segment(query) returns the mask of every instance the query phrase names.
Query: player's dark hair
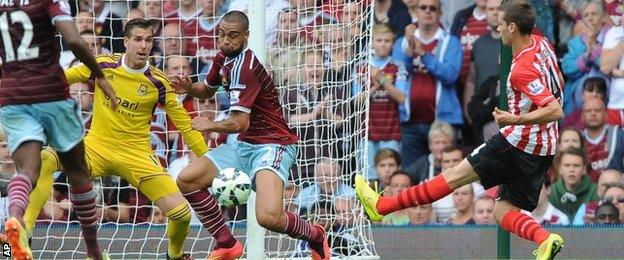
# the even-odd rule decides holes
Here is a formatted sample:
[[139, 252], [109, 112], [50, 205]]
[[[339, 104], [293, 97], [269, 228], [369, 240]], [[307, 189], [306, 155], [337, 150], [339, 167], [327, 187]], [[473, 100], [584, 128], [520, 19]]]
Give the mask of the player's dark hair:
[[375, 166], [381, 162], [381, 161], [389, 158], [393, 158], [399, 167], [401, 165], [401, 161], [399, 153], [392, 149], [384, 148], [386, 149], [380, 149], [377, 153], [374, 158], [374, 162]]
[[151, 22], [145, 19], [141, 18], [135, 18], [130, 20], [126, 23], [126, 24], [124, 28], [124, 36], [126, 37], [130, 37], [130, 33], [134, 28], [151, 29], [152, 29], [152, 25]]
[[224, 21], [230, 23], [237, 23], [242, 25], [243, 27], [244, 31], [248, 31], [249, 27], [249, 22], [248, 18], [246, 14], [240, 11], [230, 11], [223, 16], [222, 21]]
[[509, 1], [505, 1], [501, 6], [501, 11], [504, 12], [504, 20], [507, 25], [515, 23], [519, 30], [520, 34], [525, 35], [530, 35], [535, 25], [536, 16], [534, 11], [530, 4], [525, 1], [521, 0], [511, 0]]

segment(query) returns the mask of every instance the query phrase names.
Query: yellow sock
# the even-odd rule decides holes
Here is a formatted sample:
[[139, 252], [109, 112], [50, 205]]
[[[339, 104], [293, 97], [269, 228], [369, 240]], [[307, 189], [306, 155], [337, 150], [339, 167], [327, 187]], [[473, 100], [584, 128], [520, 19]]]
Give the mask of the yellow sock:
[[190, 228], [191, 212], [187, 202], [185, 201], [173, 209], [164, 214], [168, 217], [167, 228], [166, 232], [169, 239], [168, 248], [168, 255], [172, 258], [176, 258], [182, 256], [183, 252], [183, 248], [185, 239], [188, 233]]
[[40, 175], [36, 183], [36, 185], [29, 196], [29, 201], [24, 215], [25, 229], [29, 235], [31, 234], [36, 223], [36, 220], [42, 208], [49, 199], [52, 192], [53, 184], [53, 173], [61, 170], [61, 164], [54, 150], [47, 148], [41, 151], [41, 156], [42, 162], [40, 171]]

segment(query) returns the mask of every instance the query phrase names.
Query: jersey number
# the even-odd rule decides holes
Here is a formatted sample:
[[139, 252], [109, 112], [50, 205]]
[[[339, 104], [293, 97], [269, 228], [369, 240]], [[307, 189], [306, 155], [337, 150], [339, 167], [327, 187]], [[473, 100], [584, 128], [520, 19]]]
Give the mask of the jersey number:
[[[17, 61], [21, 61], [33, 59], [39, 57], [39, 47], [30, 47], [33, 37], [33, 26], [31, 21], [27, 14], [23, 11], [19, 10], [10, 13], [10, 19], [12, 24], [21, 23], [24, 30], [24, 33], [20, 43], [17, 49]], [[13, 47], [11, 36], [9, 32], [9, 27], [8, 14], [5, 12], [0, 15], [0, 29], [5, 50], [5, 56], [6, 54], [5, 62], [11, 62], [16, 60], [16, 54]]]

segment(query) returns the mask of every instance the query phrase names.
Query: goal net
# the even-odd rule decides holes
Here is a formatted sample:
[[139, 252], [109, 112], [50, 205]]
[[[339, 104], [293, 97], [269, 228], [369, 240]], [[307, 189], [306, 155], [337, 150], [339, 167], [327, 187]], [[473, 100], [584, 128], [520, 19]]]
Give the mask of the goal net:
[[[284, 205], [287, 210], [297, 212], [314, 223], [325, 225], [334, 256], [365, 259], [377, 257], [369, 223], [364, 216], [351, 188], [354, 174], [368, 169], [367, 120], [368, 99], [359, 100], [353, 86], [366, 86], [369, 79], [368, 61], [370, 50], [373, 0], [266, 0], [266, 9], [264, 49], [265, 63], [278, 88], [286, 119], [300, 137], [298, 158], [286, 187]], [[134, 1], [91, 0], [70, 2], [79, 30], [97, 53], [123, 52], [123, 24], [133, 17], [145, 17], [153, 22], [155, 33], [152, 63], [169, 74], [189, 73], [195, 81], [204, 78], [218, 49], [216, 25], [222, 15], [231, 9], [249, 12], [249, 0], [191, 0], [169, 1], [152, 0]], [[166, 217], [142, 194], [119, 178], [114, 176], [95, 180], [98, 193], [98, 213], [101, 219], [99, 241], [113, 259], [165, 258], [167, 250]], [[32, 238], [33, 253], [37, 259], [85, 258], [77, 219], [68, 201], [68, 188], [63, 174], [57, 173], [52, 197], [42, 211]], [[306, 243], [273, 232], [247, 229], [256, 226], [247, 224], [248, 210], [244, 205], [231, 209], [222, 210], [237, 239], [247, 245], [246, 259], [256, 259], [260, 257], [289, 259], [310, 257]], [[163, 165], [174, 176], [195, 157], [184, 144], [178, 132], [161, 109], [157, 108], [151, 124], [152, 145]], [[180, 100], [191, 116], [203, 116], [218, 120], [227, 118], [228, 96], [221, 90], [214, 99], [202, 100], [180, 96]], [[185, 244], [185, 251], [197, 258], [205, 258], [214, 246], [212, 237], [193, 215], [191, 230]], [[74, 83], [71, 87], [72, 95], [80, 100], [87, 127], [90, 119], [93, 85]], [[235, 136], [211, 134], [205, 136], [211, 148]], [[71, 52], [64, 51], [61, 56], [62, 66], [71, 66], [75, 61]], [[248, 233], [259, 234], [250, 241]], [[252, 24], [260, 21], [250, 17]], [[262, 247], [251, 247], [252, 242]]]

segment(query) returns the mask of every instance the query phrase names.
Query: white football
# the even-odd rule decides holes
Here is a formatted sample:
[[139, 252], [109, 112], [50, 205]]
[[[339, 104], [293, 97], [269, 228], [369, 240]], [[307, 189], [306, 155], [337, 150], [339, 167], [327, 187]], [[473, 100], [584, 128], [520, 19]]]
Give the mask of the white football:
[[251, 182], [247, 174], [240, 170], [233, 168], [227, 168], [222, 170], [221, 170], [213, 181], [212, 187], [215, 195], [220, 204], [227, 207], [233, 207], [233, 206], [245, 204], [251, 192]]

